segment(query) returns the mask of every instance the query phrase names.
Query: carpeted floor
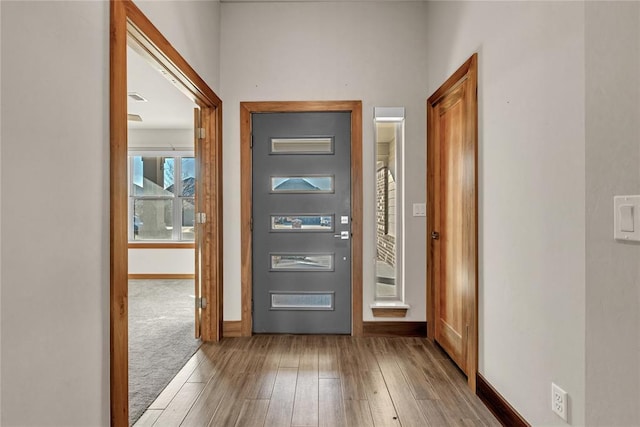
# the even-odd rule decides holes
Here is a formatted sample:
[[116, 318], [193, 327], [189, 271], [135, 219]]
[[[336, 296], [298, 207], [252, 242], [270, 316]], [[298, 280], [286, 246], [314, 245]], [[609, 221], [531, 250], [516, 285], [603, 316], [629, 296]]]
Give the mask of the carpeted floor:
[[134, 423], [196, 351], [200, 345], [200, 340], [194, 339], [194, 280], [129, 280], [129, 398], [130, 424]]

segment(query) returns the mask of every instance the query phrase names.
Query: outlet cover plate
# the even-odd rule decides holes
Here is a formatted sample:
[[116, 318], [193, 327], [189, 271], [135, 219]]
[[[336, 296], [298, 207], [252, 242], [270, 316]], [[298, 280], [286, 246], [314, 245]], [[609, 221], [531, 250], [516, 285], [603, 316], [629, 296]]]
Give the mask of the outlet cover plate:
[[565, 421], [569, 418], [567, 416], [568, 406], [568, 394], [562, 389], [554, 383], [552, 383], [551, 403], [552, 407], [552, 411]]

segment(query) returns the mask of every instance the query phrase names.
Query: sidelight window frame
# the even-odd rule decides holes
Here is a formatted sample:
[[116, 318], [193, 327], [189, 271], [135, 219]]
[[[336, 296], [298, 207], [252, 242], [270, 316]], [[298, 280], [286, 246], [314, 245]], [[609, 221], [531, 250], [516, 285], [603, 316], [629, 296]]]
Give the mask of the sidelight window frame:
[[[379, 292], [378, 279], [378, 254], [376, 254], [374, 261], [376, 265], [375, 273], [374, 300], [373, 306], [384, 305], [388, 303], [401, 304], [405, 303], [404, 274], [404, 239], [405, 235], [404, 220], [404, 177], [405, 113], [404, 107], [374, 107], [374, 113], [373, 117], [375, 141], [374, 148], [374, 162], [376, 194], [373, 195], [376, 229], [374, 239], [376, 243], [376, 252], [381, 244], [378, 227], [383, 226], [382, 237], [388, 237], [393, 239], [393, 249], [395, 261], [394, 294], [383, 294]], [[380, 165], [378, 161], [378, 124], [390, 123], [394, 125], [395, 131], [393, 165]], [[379, 202], [377, 190], [378, 181], [381, 177], [381, 173], [385, 184], [384, 206], [378, 206]], [[389, 199], [390, 195], [388, 188], [390, 184], [390, 176], [394, 187], [392, 203]], [[379, 212], [383, 216], [383, 225], [379, 225]], [[390, 171], [391, 166], [394, 171], [393, 176]], [[378, 208], [382, 208], [381, 213]]]

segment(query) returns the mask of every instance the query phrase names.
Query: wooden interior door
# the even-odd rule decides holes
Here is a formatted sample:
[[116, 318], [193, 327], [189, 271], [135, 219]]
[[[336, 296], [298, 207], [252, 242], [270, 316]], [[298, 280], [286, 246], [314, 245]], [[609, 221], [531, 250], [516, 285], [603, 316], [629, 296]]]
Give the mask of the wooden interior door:
[[429, 98], [427, 108], [428, 118], [428, 231], [429, 247], [427, 265], [429, 270], [428, 303], [428, 335], [442, 347], [469, 378], [469, 382], [474, 388], [477, 365], [477, 97], [476, 56], [474, 55], [439, 89]]
[[211, 109], [204, 105], [194, 109], [194, 156], [196, 165], [195, 206], [195, 216], [194, 220], [195, 240], [195, 336], [205, 341], [217, 341], [222, 338], [222, 303], [218, 293], [213, 291], [217, 286], [221, 286], [221, 264], [214, 261], [213, 253], [221, 250], [220, 229], [216, 229], [215, 225], [220, 223], [220, 217], [216, 215], [221, 197], [220, 191], [214, 193], [216, 177], [220, 172], [219, 167], [219, 160], [220, 151], [215, 151], [212, 142], [212, 135], [217, 132], [216, 125], [211, 119], [213, 115]]
[[194, 219], [195, 241], [195, 257], [194, 282], [195, 304], [195, 317], [194, 321], [195, 329], [195, 338], [200, 338], [202, 335], [202, 305], [203, 273], [202, 269], [203, 263], [203, 241], [204, 229], [200, 213], [204, 212], [203, 193], [204, 187], [202, 162], [203, 156], [203, 144], [200, 138], [201, 120], [201, 113], [200, 108], [194, 108], [194, 156], [196, 164], [195, 173], [195, 215]]

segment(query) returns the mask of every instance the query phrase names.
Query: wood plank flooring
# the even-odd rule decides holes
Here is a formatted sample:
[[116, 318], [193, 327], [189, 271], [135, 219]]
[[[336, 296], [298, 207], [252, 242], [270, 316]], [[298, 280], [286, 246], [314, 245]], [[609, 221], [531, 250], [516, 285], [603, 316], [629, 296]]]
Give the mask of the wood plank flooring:
[[256, 335], [248, 338], [227, 338], [219, 343], [205, 343], [137, 422], [135, 427], [156, 426], [246, 426], [250, 427], [267, 426], [361, 426], [366, 427], [401, 426], [500, 426], [498, 422], [479, 399], [468, 390], [464, 376], [437, 346], [422, 338], [402, 338], [331, 336]]

